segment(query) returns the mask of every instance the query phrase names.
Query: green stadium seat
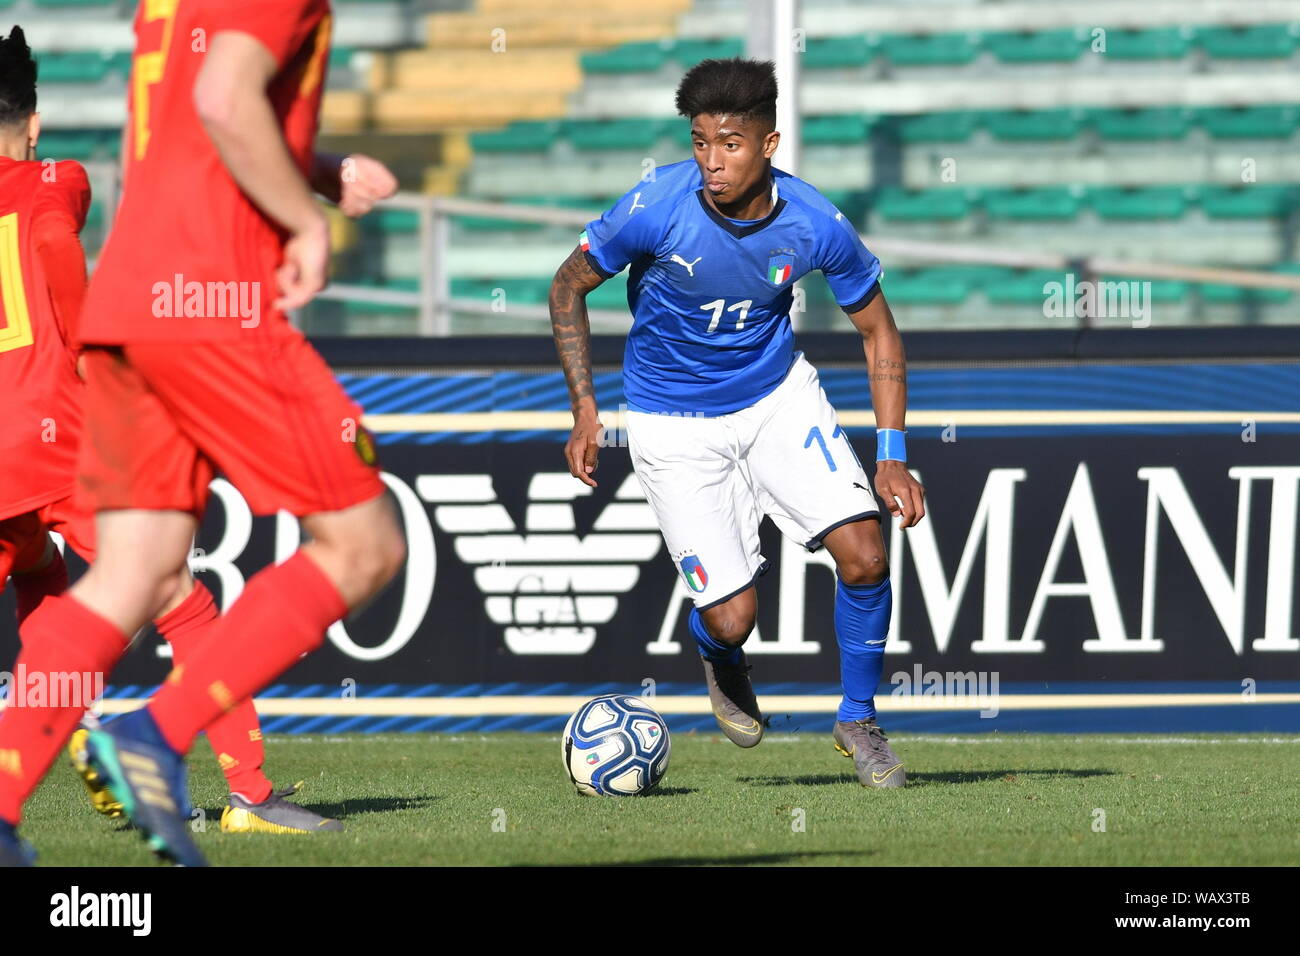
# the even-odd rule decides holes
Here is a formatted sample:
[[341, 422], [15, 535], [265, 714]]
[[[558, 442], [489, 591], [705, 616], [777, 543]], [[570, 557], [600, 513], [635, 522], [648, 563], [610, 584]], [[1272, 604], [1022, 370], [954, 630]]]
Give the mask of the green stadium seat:
[[881, 281], [881, 287], [891, 304], [898, 305], [915, 304], [958, 305], [970, 295], [972, 287], [969, 280], [958, 274], [927, 270], [892, 270]]
[[130, 75], [134, 55], [132, 50], [124, 50], [107, 55], [107, 73], [116, 74], [125, 79]]
[[673, 46], [671, 55], [682, 67], [687, 69], [706, 59], [724, 59], [744, 56], [744, 41], [739, 38], [701, 39], [688, 38], [677, 40]]
[[884, 34], [878, 37], [880, 51], [892, 64], [902, 66], [962, 65], [972, 62], [979, 52], [979, 36], [967, 33], [941, 33], [924, 35]]
[[1177, 59], [1185, 56], [1192, 49], [1193, 39], [1191, 31], [1182, 27], [1170, 27], [1141, 30], [1107, 29], [1105, 35], [1105, 56], [1116, 59], [1133, 60]]
[[85, 51], [46, 54], [38, 57], [38, 74], [40, 82], [59, 83], [97, 83], [108, 74], [110, 63], [104, 56], [97, 52]]
[[559, 125], [552, 121], [522, 121], [514, 123], [502, 130], [472, 133], [470, 139], [472, 150], [479, 152], [544, 152], [548, 150], [558, 134]]
[[586, 301], [589, 308], [617, 311], [626, 311], [628, 306], [627, 299], [626, 272], [619, 276], [607, 281], [587, 294]]
[[1044, 187], [1025, 190], [1012, 190], [994, 189], [986, 191], [982, 196], [983, 206], [990, 218], [1001, 220], [1022, 221], [1053, 221], [1074, 219], [1078, 214], [1082, 204], [1079, 196], [1070, 187]]
[[997, 139], [1005, 141], [1057, 141], [1073, 139], [1079, 134], [1080, 120], [1076, 111], [1065, 109], [1036, 111], [988, 111], [983, 116], [982, 125]]
[[1115, 109], [1100, 109], [1091, 112], [1087, 120], [1104, 140], [1133, 141], [1182, 140], [1192, 125], [1192, 118], [1190, 112], [1180, 107], [1158, 107], [1154, 108], [1129, 110]]
[[962, 112], [938, 112], [905, 118], [900, 122], [899, 131], [902, 141], [906, 143], [933, 143], [964, 142], [970, 138], [979, 124], [980, 117], [978, 113], [971, 111]]
[[993, 52], [1000, 61], [1009, 63], [1073, 62], [1090, 46], [1090, 40], [1086, 40], [1073, 30], [1057, 30], [1031, 33], [997, 32], [986, 34], [984, 38], [984, 46]]
[[561, 123], [561, 135], [578, 150], [648, 150], [659, 138], [662, 127], [660, 121], [640, 118], [606, 120], [568, 120]]
[[1156, 279], [1150, 280], [1128, 276], [1103, 276], [1101, 281], [1126, 282], [1149, 282], [1149, 301], [1168, 304], [1182, 302], [1188, 297], [1192, 288], [1192, 283], [1180, 280]]
[[1206, 108], [1199, 111], [1199, 121], [1212, 137], [1219, 139], [1288, 139], [1297, 129], [1297, 112], [1294, 106], [1256, 106], [1237, 108]]
[[1208, 186], [1201, 189], [1199, 198], [1202, 210], [1211, 218], [1232, 219], [1257, 219], [1278, 218], [1287, 214], [1296, 205], [1297, 191], [1293, 185], [1254, 183], [1238, 187]]
[[1187, 191], [1181, 186], [1156, 186], [1130, 189], [1118, 188], [1096, 188], [1089, 190], [1087, 197], [1089, 204], [1101, 218], [1115, 220], [1175, 220], [1184, 216], [1188, 203]]
[[390, 235], [412, 234], [418, 232], [419, 226], [419, 214], [416, 210], [389, 208], [380, 207], [361, 220], [362, 224], [378, 232]]
[[49, 132], [41, 135], [37, 151], [38, 156], [43, 159], [87, 161], [93, 157], [101, 142], [100, 137], [92, 133]]
[[965, 282], [973, 289], [981, 289], [992, 283], [1003, 281], [1016, 275], [1016, 270], [1003, 266], [978, 263], [949, 263], [926, 267], [924, 271], [928, 277], [952, 277], [959, 278]]
[[98, 6], [111, 7], [116, 8], [118, 5], [117, 0], [33, 0], [34, 4], [39, 7], [75, 7]]
[[1208, 304], [1227, 304], [1272, 303], [1287, 302], [1293, 293], [1282, 289], [1269, 289], [1213, 283], [1203, 283], [1198, 288], [1202, 300]]
[[867, 142], [875, 118], [862, 114], [841, 114], [835, 115], [804, 117], [801, 129], [803, 145], [844, 145], [861, 144]]
[[822, 195], [829, 201], [850, 221], [856, 223], [860, 222], [869, 205], [869, 194], [865, 192], [846, 190], [823, 190]]
[[1218, 59], [1280, 59], [1289, 57], [1297, 47], [1296, 27], [1286, 24], [1266, 24], [1241, 28], [1221, 27], [1205, 27], [1198, 31], [1197, 38], [1200, 45], [1209, 56]]
[[866, 37], [861, 35], [849, 35], [814, 38], [808, 39], [801, 63], [809, 70], [860, 67], [870, 61], [874, 52]]
[[989, 282], [983, 290], [990, 302], [998, 304], [1028, 304], [1045, 302], [1044, 286], [1050, 282], [1066, 283], [1065, 273], [1048, 270], [1029, 270], [1015, 273], [1003, 279]]
[[356, 52], [355, 48], [347, 47], [332, 47], [329, 54], [329, 69], [350, 69], [352, 59]]
[[663, 44], [657, 41], [624, 44], [604, 52], [586, 54], [581, 57], [581, 65], [584, 72], [606, 74], [652, 72], [659, 70], [667, 60], [668, 56]]
[[910, 192], [894, 187], [883, 189], [873, 204], [873, 212], [889, 220], [900, 221], [943, 221], [964, 219], [970, 212], [972, 204], [965, 192], [957, 189], [945, 190], [941, 189]]

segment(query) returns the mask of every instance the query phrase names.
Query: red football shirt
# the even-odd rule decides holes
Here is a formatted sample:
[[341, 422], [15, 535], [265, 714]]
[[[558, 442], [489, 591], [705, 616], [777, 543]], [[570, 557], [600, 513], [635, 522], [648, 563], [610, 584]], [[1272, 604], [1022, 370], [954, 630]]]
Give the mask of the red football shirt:
[[72, 243], [83, 226], [91, 197], [85, 170], [75, 161], [52, 163], [16, 161], [0, 156], [0, 384], [0, 520], [33, 510], [73, 493], [81, 422], [80, 400], [81, 386], [75, 370], [75, 356], [68, 343], [75, 316], [58, 316], [51, 295], [51, 284], [63, 280], [84, 284], [84, 263], [75, 276], [48, 276], [37, 246], [42, 236], [68, 234]]
[[331, 22], [329, 0], [145, 0], [139, 4], [128, 116], [123, 201], [88, 291], [81, 324], [81, 341], [90, 344], [153, 342], [249, 341], [288, 330], [285, 315], [271, 306], [279, 293], [275, 278], [287, 236], [248, 199], [224, 167], [194, 108], [193, 90], [209, 39], [226, 30], [253, 35], [273, 54], [281, 68], [266, 90], [292, 155], [305, 177], [310, 171], [328, 55]]

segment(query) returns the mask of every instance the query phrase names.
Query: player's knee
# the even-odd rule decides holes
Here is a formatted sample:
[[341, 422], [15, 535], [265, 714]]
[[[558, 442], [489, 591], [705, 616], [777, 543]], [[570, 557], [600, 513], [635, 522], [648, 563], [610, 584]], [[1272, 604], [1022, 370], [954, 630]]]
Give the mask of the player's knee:
[[704, 623], [711, 636], [717, 641], [734, 646], [740, 646], [746, 641], [752, 632], [755, 624], [754, 615], [733, 611], [728, 611], [721, 614], [710, 615]]
[[870, 586], [878, 584], [889, 576], [889, 567], [887, 557], [883, 552], [873, 550], [855, 555], [852, 560], [839, 563], [838, 570], [840, 579], [849, 586]]
[[352, 543], [350, 561], [359, 583], [366, 592], [375, 593], [385, 586], [398, 572], [406, 559], [406, 544], [403, 534], [393, 520], [378, 521], [366, 539]]

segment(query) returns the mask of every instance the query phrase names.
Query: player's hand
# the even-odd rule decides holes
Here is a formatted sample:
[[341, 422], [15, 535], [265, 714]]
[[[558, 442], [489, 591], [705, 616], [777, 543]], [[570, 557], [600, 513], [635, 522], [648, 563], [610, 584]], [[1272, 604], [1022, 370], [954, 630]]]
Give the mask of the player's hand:
[[377, 201], [391, 197], [397, 191], [398, 181], [388, 168], [378, 160], [361, 154], [351, 154], [343, 160], [340, 171], [341, 190], [338, 208], [348, 217], [357, 218], [365, 215], [371, 211]]
[[598, 484], [591, 476], [596, 471], [599, 444], [603, 428], [594, 411], [581, 415], [576, 422], [566, 445], [565, 453], [571, 474], [593, 488]]
[[925, 489], [909, 472], [904, 463], [897, 461], [883, 461], [878, 463], [875, 483], [877, 492], [892, 515], [901, 517], [900, 530], [916, 525], [925, 514], [924, 503]]
[[274, 304], [275, 308], [288, 312], [305, 306], [327, 284], [330, 255], [329, 225], [323, 215], [319, 215], [301, 231], [294, 233], [285, 245], [283, 261], [276, 274], [280, 295]]

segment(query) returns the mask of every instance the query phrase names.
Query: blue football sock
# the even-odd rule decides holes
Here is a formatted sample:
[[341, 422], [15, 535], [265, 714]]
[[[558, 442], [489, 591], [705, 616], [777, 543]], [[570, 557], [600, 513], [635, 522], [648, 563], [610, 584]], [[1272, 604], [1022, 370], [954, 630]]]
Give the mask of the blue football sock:
[[892, 591], [889, 577], [875, 585], [855, 586], [848, 585], [837, 578], [837, 586], [834, 617], [836, 634], [840, 650], [843, 697], [836, 718], [843, 723], [875, 717], [874, 695], [882, 675], [884, 654], [892, 607]]
[[689, 612], [688, 621], [688, 626], [697, 643], [701, 656], [708, 659], [726, 661], [733, 664], [737, 663], [740, 649], [719, 641], [712, 637], [707, 630], [698, 609], [693, 607]]

